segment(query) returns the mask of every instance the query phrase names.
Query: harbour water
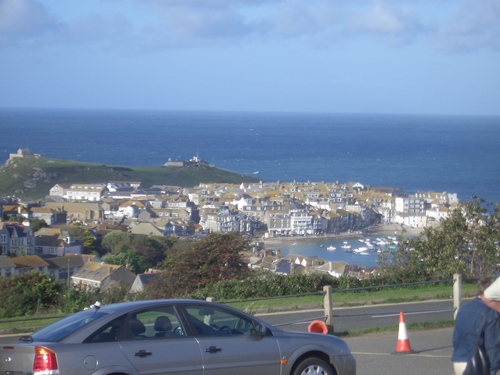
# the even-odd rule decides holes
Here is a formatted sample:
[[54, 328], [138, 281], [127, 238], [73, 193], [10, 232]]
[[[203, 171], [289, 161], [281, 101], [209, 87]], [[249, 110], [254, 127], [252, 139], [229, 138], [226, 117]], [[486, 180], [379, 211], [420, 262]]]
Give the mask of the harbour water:
[[[267, 248], [276, 249], [280, 249], [282, 256], [294, 255], [308, 257], [318, 257], [327, 261], [338, 262], [343, 262], [368, 267], [376, 267], [379, 265], [378, 260], [381, 251], [391, 251], [395, 249], [394, 244], [390, 243], [390, 237], [396, 239], [396, 234], [383, 234], [373, 233], [368, 235], [350, 236], [348, 238], [338, 237], [316, 238], [289, 238], [285, 241], [277, 245], [266, 246]], [[388, 242], [385, 244], [376, 244], [379, 239]], [[372, 243], [371, 247], [366, 243]]]

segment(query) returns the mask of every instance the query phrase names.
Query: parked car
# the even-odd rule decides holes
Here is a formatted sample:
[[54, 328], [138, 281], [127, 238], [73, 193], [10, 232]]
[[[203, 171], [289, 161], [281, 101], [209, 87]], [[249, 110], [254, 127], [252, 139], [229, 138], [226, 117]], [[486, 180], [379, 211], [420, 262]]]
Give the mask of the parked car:
[[309, 375], [313, 374], [336, 375], [355, 375], [356, 369], [355, 361], [346, 343], [334, 335], [283, 331], [253, 316], [219, 303], [193, 300], [176, 300], [172, 299], [129, 302], [101, 306], [97, 304], [90, 308], [65, 318], [30, 335], [21, 337], [18, 343], [1, 346], [0, 374], [67, 375], [156, 375], [165, 374], [224, 375], [228, 374], [251, 375]]

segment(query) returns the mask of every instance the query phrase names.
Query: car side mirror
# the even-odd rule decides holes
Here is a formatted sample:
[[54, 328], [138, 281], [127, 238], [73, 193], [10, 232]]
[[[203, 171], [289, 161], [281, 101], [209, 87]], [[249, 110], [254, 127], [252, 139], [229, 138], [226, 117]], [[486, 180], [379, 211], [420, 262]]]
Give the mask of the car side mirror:
[[254, 324], [255, 336], [262, 337], [266, 336], [267, 330], [267, 329], [265, 326], [258, 322], [255, 322]]

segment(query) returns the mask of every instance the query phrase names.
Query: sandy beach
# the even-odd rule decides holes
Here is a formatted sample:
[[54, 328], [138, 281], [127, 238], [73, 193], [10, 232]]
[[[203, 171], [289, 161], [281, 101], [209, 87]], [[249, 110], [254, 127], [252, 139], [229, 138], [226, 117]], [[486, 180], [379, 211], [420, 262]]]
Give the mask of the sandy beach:
[[351, 233], [346, 232], [338, 234], [327, 234], [323, 236], [311, 236], [303, 237], [299, 236], [295, 237], [275, 237], [262, 239], [266, 248], [271, 249], [280, 247], [290, 243], [291, 242], [314, 241], [323, 238], [331, 238], [335, 240], [352, 239], [356, 239], [363, 238], [368, 235], [372, 236], [379, 234], [382, 236], [396, 236], [401, 234], [404, 232], [411, 235], [419, 235], [424, 230], [421, 228], [411, 228], [397, 224], [390, 224], [388, 225], [376, 225], [363, 229], [363, 231], [349, 232]]

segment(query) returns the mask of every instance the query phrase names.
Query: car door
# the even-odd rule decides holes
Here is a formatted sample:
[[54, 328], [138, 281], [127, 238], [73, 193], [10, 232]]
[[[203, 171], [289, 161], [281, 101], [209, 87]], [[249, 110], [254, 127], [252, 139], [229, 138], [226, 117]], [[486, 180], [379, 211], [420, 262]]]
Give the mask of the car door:
[[201, 352], [197, 341], [191, 336], [187, 336], [175, 310], [172, 306], [164, 306], [147, 309], [129, 314], [120, 333], [119, 343], [122, 351], [138, 372], [142, 375], [186, 374], [203, 375]]
[[208, 307], [204, 305], [192, 305], [186, 306], [186, 311], [196, 338], [200, 346], [204, 371], [204, 375], [234, 375], [235, 373], [253, 375], [274, 375], [280, 373], [280, 354], [278, 345], [276, 340], [272, 335], [260, 336], [256, 334], [254, 321], [245, 316], [221, 306]]

